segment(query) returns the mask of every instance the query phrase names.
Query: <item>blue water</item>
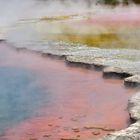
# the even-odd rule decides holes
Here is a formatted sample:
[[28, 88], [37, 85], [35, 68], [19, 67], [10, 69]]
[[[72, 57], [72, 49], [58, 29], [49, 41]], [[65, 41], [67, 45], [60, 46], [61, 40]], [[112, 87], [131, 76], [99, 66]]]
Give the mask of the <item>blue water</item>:
[[48, 104], [49, 98], [49, 97], [46, 90], [44, 90], [37, 84], [38, 76], [33, 73], [27, 70], [7, 66], [8, 67], [0, 67], [0, 133], [1, 133], [6, 129], [17, 123], [30, 117], [35, 113], [35, 111], [45, 104]]

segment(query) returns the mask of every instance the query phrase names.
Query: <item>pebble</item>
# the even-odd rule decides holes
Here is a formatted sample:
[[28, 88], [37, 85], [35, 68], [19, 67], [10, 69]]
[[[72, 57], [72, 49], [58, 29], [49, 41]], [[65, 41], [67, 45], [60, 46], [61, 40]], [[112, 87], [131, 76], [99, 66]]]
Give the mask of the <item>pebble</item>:
[[99, 129], [105, 131], [115, 131], [115, 129], [104, 127], [106, 126], [84, 126], [85, 129]]
[[39, 140], [36, 138], [31, 138], [28, 140]]
[[51, 137], [51, 135], [47, 134], [42, 137]]
[[100, 135], [100, 132], [96, 131], [98, 132], [92, 132], [93, 135]]
[[80, 137], [80, 135], [77, 135], [77, 137]]
[[49, 127], [50, 125], [50, 127], [54, 125], [50, 124], [48, 124]]
[[74, 118], [70, 119], [73, 121], [78, 121], [78, 119]]
[[115, 131], [115, 129], [109, 128], [104, 128], [101, 130], [106, 131]]
[[95, 126], [97, 125], [94, 126], [90, 125], [92, 126], [88, 125], [83, 127], [86, 129], [104, 129], [106, 127], [102, 126]]
[[63, 119], [63, 117], [59, 117], [58, 119]]
[[76, 128], [72, 128], [73, 131], [77, 133], [80, 132], [79, 128], [75, 127]]

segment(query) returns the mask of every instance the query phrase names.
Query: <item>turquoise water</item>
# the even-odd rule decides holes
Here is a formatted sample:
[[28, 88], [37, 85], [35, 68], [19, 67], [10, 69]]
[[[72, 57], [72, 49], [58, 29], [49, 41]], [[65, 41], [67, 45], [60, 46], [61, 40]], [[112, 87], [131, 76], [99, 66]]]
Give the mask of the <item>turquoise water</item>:
[[48, 102], [49, 97], [48, 96], [47, 91], [44, 90], [36, 83], [37, 77], [36, 75], [27, 70], [22, 69], [8, 66], [4, 67], [0, 67], [0, 133], [1, 133], [6, 129], [14, 124], [26, 119], [33, 115], [35, 112], [35, 111]]

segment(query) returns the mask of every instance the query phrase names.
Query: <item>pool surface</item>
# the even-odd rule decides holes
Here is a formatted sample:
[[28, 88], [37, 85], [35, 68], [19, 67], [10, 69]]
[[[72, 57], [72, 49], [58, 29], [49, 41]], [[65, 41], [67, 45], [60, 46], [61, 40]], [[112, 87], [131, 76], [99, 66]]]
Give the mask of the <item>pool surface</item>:
[[[32, 139], [43, 140], [47, 138], [51, 140], [58, 140], [62, 138], [75, 138], [80, 137], [81, 140], [85, 140], [96, 139], [114, 130], [119, 130], [126, 127], [130, 124], [129, 115], [127, 111], [127, 106], [128, 100], [135, 91], [134, 89], [126, 88], [123, 85], [123, 81], [118, 79], [103, 79], [101, 72], [77, 67], [72, 67], [68, 65], [62, 60], [50, 58], [39, 54], [22, 50], [14, 50], [9, 44], [1, 43], [0, 46], [0, 95], [0, 125], [0, 140], [28, 140]], [[92, 128], [96, 126], [103, 128], [108, 128], [108, 131], [101, 129]], [[97, 133], [99, 135], [93, 135]]]

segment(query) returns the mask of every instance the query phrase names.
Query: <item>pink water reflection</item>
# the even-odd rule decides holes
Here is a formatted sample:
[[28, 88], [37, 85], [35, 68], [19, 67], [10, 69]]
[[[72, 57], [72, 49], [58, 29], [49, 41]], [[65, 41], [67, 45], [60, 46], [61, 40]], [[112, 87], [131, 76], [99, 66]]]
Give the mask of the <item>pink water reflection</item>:
[[[33, 138], [39, 140], [43, 140], [47, 139], [52, 140], [58, 140], [63, 137], [67, 138], [76, 137], [80, 137], [81, 140], [85, 140], [95, 139], [104, 135], [109, 132], [102, 131], [100, 130], [101, 135], [95, 136], [91, 133], [96, 130], [85, 130], [83, 126], [92, 125], [99, 125], [114, 129], [119, 130], [128, 126], [129, 116], [127, 110], [127, 106], [128, 100], [134, 91], [133, 89], [128, 89], [124, 88], [122, 80], [106, 79], [102, 79], [102, 73], [96, 71], [85, 69], [80, 68], [72, 67], [65, 65], [64, 60], [52, 59], [47, 57], [43, 57], [39, 54], [37, 54], [25, 51], [18, 51], [18, 52], [13, 49], [8, 48], [6, 44], [0, 44], [0, 66], [7, 66], [18, 67], [30, 70], [40, 76], [38, 83], [42, 88], [46, 89], [46, 95], [48, 90], [52, 96], [51, 103], [43, 108], [37, 109], [37, 114], [29, 119], [17, 124], [12, 128], [9, 128], [5, 133], [5, 135], [0, 137], [1, 140], [29, 140]], [[80, 130], [80, 132], [76, 133], [71, 129], [74, 127], [78, 127]], [[49, 136], [49, 138], [46, 138], [46, 135]]]

